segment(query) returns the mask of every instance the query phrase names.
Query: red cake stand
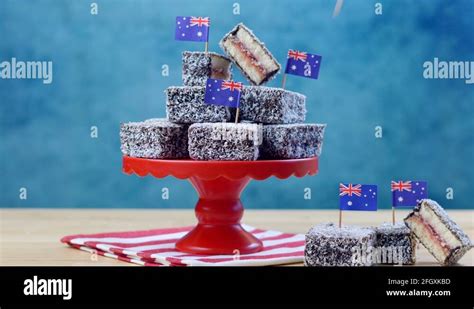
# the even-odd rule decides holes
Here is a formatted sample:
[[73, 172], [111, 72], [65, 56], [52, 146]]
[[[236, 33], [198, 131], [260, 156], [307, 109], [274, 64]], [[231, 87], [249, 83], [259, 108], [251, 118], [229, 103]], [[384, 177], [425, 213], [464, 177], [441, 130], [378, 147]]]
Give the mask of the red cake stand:
[[180, 179], [188, 179], [200, 195], [195, 209], [198, 225], [186, 235], [176, 243], [176, 249], [186, 253], [211, 255], [216, 254], [244, 254], [257, 252], [261, 250], [263, 246], [261, 241], [242, 228], [240, 221], [243, 215], [243, 205], [240, 200], [240, 194], [251, 179], [262, 180], [274, 176], [280, 179], [285, 179], [291, 176], [302, 177], [306, 175], [315, 175], [318, 170], [318, 161], [317, 157], [303, 159], [283, 160], [237, 161], [206, 161], [184, 160], [163, 160], [135, 158], [123, 156], [123, 171], [127, 174], [134, 173], [139, 176], [145, 176], [150, 174], [158, 178], [173, 176]]

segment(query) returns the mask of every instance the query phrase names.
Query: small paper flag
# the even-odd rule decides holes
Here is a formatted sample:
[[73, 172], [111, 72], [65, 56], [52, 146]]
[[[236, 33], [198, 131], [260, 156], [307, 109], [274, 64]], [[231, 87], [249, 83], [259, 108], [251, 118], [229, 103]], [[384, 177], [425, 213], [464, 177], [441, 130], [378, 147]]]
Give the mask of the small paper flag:
[[407, 206], [415, 206], [423, 199], [428, 198], [428, 187], [426, 181], [391, 181], [392, 200], [392, 204], [394, 207]]
[[182, 41], [193, 41], [206, 42], [208, 41], [209, 33], [210, 19], [207, 17], [189, 17], [177, 16], [176, 20], [175, 39]]
[[239, 107], [240, 99], [240, 94], [243, 87], [241, 83], [232, 81], [227, 81], [215, 79], [208, 79], [206, 84], [206, 88], [204, 100], [205, 104], [222, 105], [237, 108]]
[[289, 50], [288, 55], [287, 63], [285, 73], [314, 79], [318, 79], [319, 73], [322, 57], [318, 55], [293, 50]]
[[377, 211], [377, 185], [350, 184], [345, 184], [341, 183], [339, 187], [340, 203], [340, 209], [343, 210], [372, 211]]

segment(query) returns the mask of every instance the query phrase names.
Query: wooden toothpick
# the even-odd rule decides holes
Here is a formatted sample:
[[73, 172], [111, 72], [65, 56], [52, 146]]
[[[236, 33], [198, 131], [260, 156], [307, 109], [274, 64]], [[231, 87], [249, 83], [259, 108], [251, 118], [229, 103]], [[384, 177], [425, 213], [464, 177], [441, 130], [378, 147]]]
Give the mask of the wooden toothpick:
[[396, 221], [395, 216], [395, 207], [392, 206], [392, 222], [394, 226]]
[[339, 209], [339, 228], [341, 228], [342, 224], [342, 211], [343, 210]]
[[208, 53], [208, 43], [206, 40], [205, 45], [205, 53]]
[[282, 84], [281, 88], [285, 89], [286, 79], [286, 74], [287, 73], [283, 74]]
[[240, 110], [237, 106], [235, 121], [236, 125], [238, 123], [239, 111]]

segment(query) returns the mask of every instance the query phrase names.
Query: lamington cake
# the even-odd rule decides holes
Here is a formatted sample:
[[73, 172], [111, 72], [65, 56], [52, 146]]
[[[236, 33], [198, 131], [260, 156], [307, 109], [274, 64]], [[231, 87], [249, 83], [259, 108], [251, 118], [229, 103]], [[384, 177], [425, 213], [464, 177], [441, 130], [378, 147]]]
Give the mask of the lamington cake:
[[319, 224], [310, 229], [305, 238], [306, 239], [304, 257], [304, 262], [306, 266], [368, 266], [372, 264], [371, 253], [371, 248], [375, 245], [376, 236], [375, 231], [370, 228], [351, 226], [343, 226], [340, 228], [336, 225], [332, 223], [326, 224]]
[[185, 125], [172, 123], [165, 119], [150, 119], [142, 122], [130, 122], [121, 124], [120, 129], [121, 150], [124, 155], [143, 158], [166, 159], [175, 159], [188, 157], [187, 142], [188, 138], [187, 133], [189, 125]]
[[197, 160], [240, 160], [245, 161], [256, 160], [258, 157], [262, 131], [261, 126], [256, 124], [232, 123], [197, 123], [190, 126], [188, 132], [189, 143], [188, 147], [190, 158]]
[[251, 30], [241, 23], [240, 23], [227, 34], [223, 38], [220, 42], [221, 47], [229, 58], [234, 62], [251, 84], [256, 85], [261, 85], [275, 76], [279, 71], [281, 67], [280, 65], [261, 41], [253, 34]]
[[402, 223], [398, 223], [394, 224], [390, 223], [383, 223], [383, 224], [375, 228], [376, 234], [375, 253], [376, 251], [375, 263], [382, 264], [399, 264], [410, 265], [415, 263], [416, 259], [416, 239], [413, 233]]
[[245, 86], [241, 92], [240, 105], [240, 119], [259, 123], [270, 124], [278, 124], [304, 122], [306, 113], [305, 96], [301, 94], [280, 88], [249, 86]]
[[435, 201], [428, 199], [423, 199], [404, 220], [406, 225], [410, 228], [419, 240], [438, 261], [443, 265], [451, 265], [457, 263], [459, 260], [473, 245], [467, 234], [451, 219], [443, 208]]
[[173, 122], [186, 124], [208, 122], [221, 122], [230, 121], [231, 115], [228, 108], [224, 106], [207, 104], [204, 101], [205, 87], [199, 86], [195, 86], [191, 87], [187, 86], [182, 86], [178, 87], [169, 87], [165, 92], [167, 96], [166, 109], [168, 119]]
[[263, 125], [263, 141], [260, 147], [261, 157], [263, 159], [293, 159], [313, 157], [321, 155], [324, 131], [326, 126], [325, 124], [278, 124], [274, 125]]
[[232, 79], [231, 68], [231, 61], [226, 57], [213, 52], [196, 52], [184, 51], [182, 57], [183, 66], [182, 71], [182, 78], [184, 86], [205, 86], [206, 82], [208, 78], [227, 80]]

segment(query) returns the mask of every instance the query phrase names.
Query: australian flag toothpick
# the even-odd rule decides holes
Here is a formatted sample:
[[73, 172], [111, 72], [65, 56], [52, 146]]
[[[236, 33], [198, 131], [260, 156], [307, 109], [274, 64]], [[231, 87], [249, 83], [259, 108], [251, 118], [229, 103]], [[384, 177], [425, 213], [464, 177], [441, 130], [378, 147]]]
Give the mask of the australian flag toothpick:
[[407, 206], [415, 206], [423, 199], [428, 198], [427, 181], [391, 181], [392, 200], [392, 204], [394, 207]]
[[176, 22], [175, 39], [182, 41], [189, 41], [208, 42], [210, 21], [209, 17], [188, 17], [178, 16], [176, 18]]
[[208, 79], [206, 85], [206, 89], [204, 98], [204, 102], [207, 104], [222, 105], [230, 107], [238, 108], [240, 100], [240, 95], [243, 85], [239, 82], [229, 81], [214, 79]]
[[314, 79], [318, 79], [319, 73], [322, 57], [318, 55], [293, 50], [289, 50], [288, 55], [287, 63], [285, 73]]
[[371, 211], [377, 211], [377, 185], [347, 184], [343, 184], [341, 183], [339, 187], [340, 205], [340, 210], [344, 210]]

